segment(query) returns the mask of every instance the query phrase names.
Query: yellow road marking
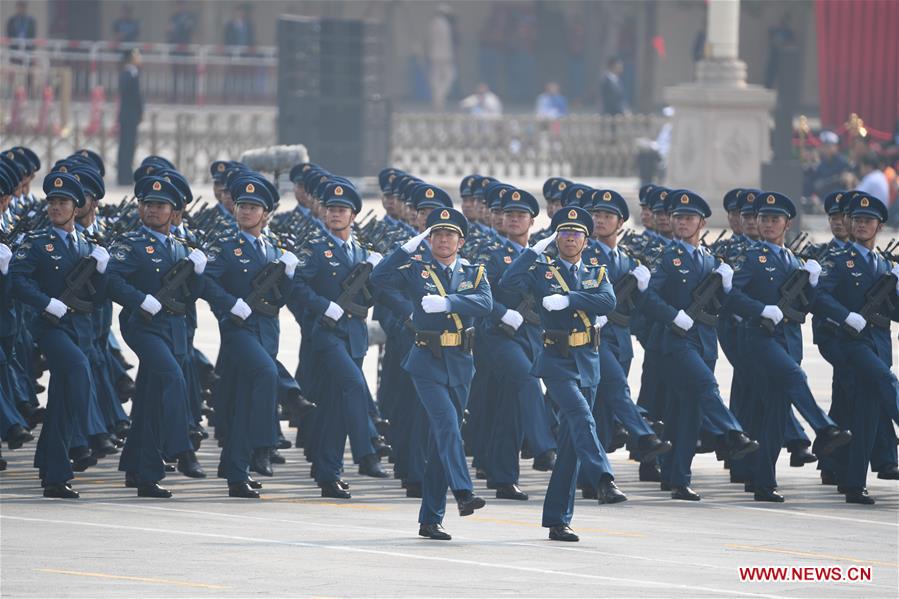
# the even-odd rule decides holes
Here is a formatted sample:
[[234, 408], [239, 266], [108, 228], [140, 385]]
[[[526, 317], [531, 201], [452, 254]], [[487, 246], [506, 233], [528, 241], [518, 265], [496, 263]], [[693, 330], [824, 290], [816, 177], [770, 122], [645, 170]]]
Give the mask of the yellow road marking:
[[809, 552], [762, 547], [743, 545], [728, 544], [726, 547], [734, 549], [766, 553], [772, 553], [795, 556], [843, 561], [868, 565], [876, 565], [885, 566], [893, 568], [899, 568], [899, 563], [855, 558], [851, 557]]
[[86, 577], [120, 580], [125, 580], [157, 584], [217, 590], [223, 590], [232, 588], [227, 586], [198, 583], [156, 578], [127, 576], [88, 572], [52, 569], [45, 569], [41, 568], [33, 571], [40, 572]]
[[[493, 518], [476, 516], [466, 518], [472, 520], [492, 523], [531, 527], [532, 528], [542, 528], [541, 524], [533, 522]], [[578, 532], [586, 532], [602, 534], [613, 536], [640, 538], [645, 537], [644, 533], [617, 531], [603, 529], [578, 527]]]

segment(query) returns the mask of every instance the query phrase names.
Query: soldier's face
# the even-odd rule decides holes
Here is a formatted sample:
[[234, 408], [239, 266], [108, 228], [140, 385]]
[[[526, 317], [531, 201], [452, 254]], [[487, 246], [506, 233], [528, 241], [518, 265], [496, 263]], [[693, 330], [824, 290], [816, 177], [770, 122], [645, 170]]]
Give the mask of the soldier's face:
[[705, 221], [699, 214], [691, 213], [682, 213], [673, 216], [673, 227], [674, 235], [680, 239], [689, 240], [695, 238], [699, 233]]
[[455, 231], [443, 228], [433, 231], [429, 237], [432, 253], [437, 259], [446, 260], [450, 259], [460, 250], [464, 243], [464, 239]]
[[234, 205], [232, 197], [228, 190], [223, 190], [221, 196], [220, 201], [230, 213], [234, 214]]
[[333, 231], [343, 231], [350, 227], [355, 214], [349, 207], [343, 206], [326, 206], [325, 217], [328, 228]]
[[294, 196], [299, 204], [305, 207], [307, 200], [304, 188], [302, 184], [298, 183], [294, 185]]
[[153, 229], [160, 229], [170, 226], [174, 211], [174, 207], [170, 204], [166, 202], [152, 201], [148, 201], [140, 203], [140, 214], [144, 224]]
[[828, 220], [832, 234], [838, 239], [842, 240], [846, 238], [848, 234], [842, 213], [833, 215], [829, 215]]
[[395, 216], [395, 199], [393, 195], [387, 194], [383, 194], [382, 199], [382, 205], [384, 208], [386, 213], [391, 216]]
[[434, 208], [425, 208], [417, 210], [415, 219], [416, 217], [415, 225], [419, 231], [423, 231], [427, 228], [426, 221], [428, 216]]
[[491, 210], [489, 214], [490, 214], [490, 218], [491, 226], [499, 232], [504, 234], [505, 230], [503, 224], [503, 212], [500, 210]]
[[560, 256], [568, 262], [576, 262], [583, 250], [586, 244], [586, 235], [583, 231], [565, 230], [558, 231], [555, 242], [558, 248]]
[[218, 182], [213, 182], [213, 190], [214, 196], [217, 201], [221, 201], [222, 195], [224, 190], [224, 186]]
[[67, 198], [52, 197], [47, 200], [47, 208], [48, 216], [54, 226], [58, 227], [66, 224], [73, 220], [76, 210], [74, 201]]
[[652, 213], [655, 230], [663, 234], [671, 233], [672, 230], [670, 218], [667, 212], [663, 211], [656, 211]]
[[261, 205], [247, 202], [242, 202], [237, 204], [235, 213], [236, 219], [241, 230], [252, 230], [263, 224], [265, 213], [264, 209]]
[[643, 227], [648, 229], [652, 229], [654, 225], [653, 220], [653, 214], [650, 208], [645, 205], [641, 207], [641, 223]]
[[728, 222], [730, 227], [735, 234], [741, 234], [743, 229], [739, 211], [737, 210], [732, 210], [727, 212]]
[[850, 232], [853, 238], [859, 243], [864, 244], [873, 239], [881, 230], [883, 225], [877, 218], [862, 216], [855, 216], [850, 219]]
[[750, 237], [757, 238], [759, 235], [757, 220], [753, 213], [749, 213], [747, 214], [741, 214], [741, 224], [744, 233]]
[[594, 237], [599, 238], [608, 238], [617, 235], [618, 231], [623, 223], [623, 219], [616, 214], [606, 211], [596, 211], [592, 213], [594, 225]]
[[473, 196], [467, 196], [462, 198], [462, 211], [466, 218], [470, 220], [475, 220], [475, 213], [477, 209], [476, 202]]
[[785, 215], [765, 214], [761, 214], [757, 216], [758, 226], [760, 236], [766, 241], [781, 244], [784, 236], [789, 227], [789, 221]]
[[519, 236], [526, 235], [534, 223], [534, 219], [528, 212], [518, 211], [508, 211], [503, 214], [503, 226], [508, 236]]

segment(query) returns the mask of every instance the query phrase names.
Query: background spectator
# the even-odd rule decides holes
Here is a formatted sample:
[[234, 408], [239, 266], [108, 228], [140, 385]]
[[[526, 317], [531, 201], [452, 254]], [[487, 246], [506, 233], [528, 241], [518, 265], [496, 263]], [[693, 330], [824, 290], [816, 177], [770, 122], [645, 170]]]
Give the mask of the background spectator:
[[26, 2], [19, 0], [16, 4], [16, 11], [14, 15], [7, 20], [6, 36], [12, 40], [19, 42], [20, 45], [24, 46], [26, 41], [34, 39], [36, 35], [36, 22], [34, 18], [27, 14], [27, 9]]
[[139, 84], [139, 67], [141, 63], [141, 53], [136, 47], [123, 52], [122, 68], [119, 80], [119, 143], [117, 168], [118, 172], [117, 181], [119, 185], [133, 185], [133, 161], [137, 138], [137, 130], [142, 119], [144, 103]]
[[249, 5], [245, 3], [235, 7], [232, 16], [226, 23], [224, 31], [224, 45], [228, 47], [246, 47], [255, 46], [255, 38], [253, 26], [249, 17]]
[[877, 154], [873, 151], [868, 151], [860, 157], [858, 168], [860, 178], [860, 182], [856, 187], [857, 190], [868, 194], [881, 200], [885, 205], [889, 206], [889, 186], [886, 175], [881, 169], [881, 161]]
[[475, 93], [467, 97], [461, 101], [460, 106], [474, 116], [481, 118], [497, 117], [502, 115], [502, 104], [498, 97], [491, 91], [486, 83], [482, 83], [477, 86]]
[[847, 188], [847, 176], [851, 170], [849, 162], [839, 151], [839, 137], [831, 131], [823, 131], [820, 135], [821, 145], [818, 152], [819, 162], [812, 174], [806, 195], [810, 196], [813, 194], [822, 199], [832, 192]]
[[561, 94], [559, 85], [555, 82], [548, 82], [545, 87], [545, 91], [539, 95], [536, 100], [536, 113], [538, 117], [550, 119], [556, 119], [568, 115], [568, 104], [566, 98]]
[[[172, 88], [172, 102], [178, 100], [179, 88], [184, 97], [179, 99], [189, 101], [193, 99], [195, 91], [195, 78], [194, 67], [187, 60], [179, 60], [179, 57], [187, 57], [192, 54], [188, 48], [178, 48], [171, 52], [175, 59], [172, 66], [173, 77]], [[184, 46], [192, 43], [193, 38], [197, 25], [196, 15], [187, 8], [186, 0], [178, 0], [175, 12], [171, 15], [167, 32], [167, 43]]]
[[602, 114], [611, 115], [623, 114], [629, 112], [626, 102], [625, 94], [620, 77], [623, 72], [624, 66], [622, 60], [618, 57], [612, 57], [607, 62], [607, 70], [603, 75], [601, 84]]
[[116, 42], [123, 43], [132, 43], [138, 40], [140, 32], [140, 22], [133, 17], [133, 6], [129, 4], [122, 4], [122, 15], [114, 21], [112, 27], [113, 37]]

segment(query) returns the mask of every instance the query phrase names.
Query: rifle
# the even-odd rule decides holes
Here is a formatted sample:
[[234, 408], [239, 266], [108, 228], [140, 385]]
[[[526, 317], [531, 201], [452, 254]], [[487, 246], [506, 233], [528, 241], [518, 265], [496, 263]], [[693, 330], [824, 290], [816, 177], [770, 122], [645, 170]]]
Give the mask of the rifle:
[[[709, 311], [710, 307], [715, 314], [721, 306], [716, 294], [723, 288], [723, 280], [720, 274], [716, 272], [712, 272], [702, 280], [692, 293], [692, 302], [685, 312], [688, 316], [696, 322], [710, 326], [717, 326], [717, 316]], [[669, 327], [674, 333], [682, 337], [686, 337], [688, 332], [671, 323]]]
[[[278, 287], [281, 277], [285, 272], [285, 264], [278, 261], [268, 263], [262, 270], [255, 275], [251, 283], [252, 290], [244, 300], [250, 306], [254, 313], [258, 313], [270, 317], [277, 317], [280, 308], [267, 302], [265, 297], [270, 291], [274, 291], [275, 299], [279, 300], [282, 296]], [[241, 326], [245, 324], [244, 320], [232, 314], [230, 317], [233, 322]]]
[[609, 322], [618, 326], [627, 327], [630, 325], [630, 314], [635, 305], [634, 300], [634, 294], [637, 290], [637, 279], [633, 274], [629, 273], [624, 276], [619, 278], [614, 285], [614, 290], [617, 302], [615, 310], [607, 316]]
[[795, 253], [796, 248], [803, 242], [808, 238], [809, 235], [806, 231], [805, 233], [799, 232], [790, 242], [786, 244], [785, 248], [789, 249]]
[[[890, 327], [890, 319], [887, 314], [893, 309], [892, 297], [895, 292], [897, 283], [897, 277], [891, 273], [887, 273], [878, 278], [866, 293], [866, 302], [858, 312], [866, 321], [870, 325], [889, 331]], [[844, 322], [841, 329], [855, 339], [860, 338], [862, 334]]]
[[[361, 305], [355, 302], [355, 298], [361, 291], [366, 304], [370, 304], [372, 297], [366, 285], [373, 268], [372, 264], [366, 261], [358, 264], [341, 284], [343, 290], [334, 303], [341, 307], [347, 314], [364, 319], [368, 314], [368, 305]], [[330, 329], [334, 329], [338, 322], [326, 316], [322, 316], [321, 323]]]
[[[75, 312], [89, 315], [93, 310], [93, 303], [79, 297], [84, 290], [93, 295], [96, 291], [91, 282], [91, 278], [96, 271], [97, 259], [90, 257], [82, 257], [66, 277], [65, 282], [66, 287], [60, 295], [58, 299]], [[54, 325], [58, 325], [61, 319], [45, 311], [41, 314]]]
[[[187, 281], [193, 272], [193, 262], [187, 258], [182, 258], [163, 275], [161, 280], [162, 284], [159, 289], [154, 295], [164, 308], [176, 315], [186, 315], [187, 305], [176, 297], [179, 295], [187, 295], [189, 292], [187, 288]], [[140, 314], [148, 322], [152, 320], [153, 315], [146, 311], [141, 309]]]
[[[522, 301], [516, 306], [515, 310], [521, 314], [525, 323], [532, 325], [540, 325], [539, 315], [534, 310], [535, 305], [534, 296], [528, 293], [522, 294]], [[500, 321], [498, 327], [504, 334], [510, 338], [514, 338], [517, 330], [512, 327]]]

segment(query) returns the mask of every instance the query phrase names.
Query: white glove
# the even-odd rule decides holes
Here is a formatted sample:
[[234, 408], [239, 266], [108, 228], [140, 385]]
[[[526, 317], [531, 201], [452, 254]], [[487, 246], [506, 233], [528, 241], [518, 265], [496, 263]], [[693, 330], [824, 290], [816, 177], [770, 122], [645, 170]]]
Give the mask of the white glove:
[[679, 310], [673, 321], [674, 324], [685, 331], [689, 331], [693, 327], [694, 323], [693, 319], [682, 310]]
[[557, 233], [554, 233], [544, 239], [537, 242], [529, 248], [539, 255], [543, 253], [554, 240], [556, 239]]
[[299, 261], [296, 255], [290, 251], [286, 251], [279, 257], [278, 261], [283, 263], [285, 266], [285, 274], [292, 279], [297, 265]]
[[775, 326], [780, 323], [783, 319], [783, 314], [781, 310], [778, 306], [774, 305], [766, 305], [761, 313], [761, 318], [766, 318], [772, 321]]
[[198, 249], [194, 249], [188, 256], [189, 260], [194, 263], [194, 270], [195, 274], [200, 275], [203, 273], [207, 262], [207, 258], [203, 252]]
[[0, 272], [4, 275], [8, 274], [9, 266], [12, 256], [11, 249], [6, 245], [0, 242]]
[[648, 287], [651, 276], [649, 269], [643, 265], [639, 265], [631, 272], [637, 280], [637, 287], [640, 292], [646, 291]]
[[110, 256], [107, 250], [100, 246], [95, 246], [90, 255], [93, 258], [97, 261], [97, 265], [96, 269], [98, 273], [103, 274], [107, 267]]
[[242, 320], [246, 320], [252, 313], [252, 309], [242, 298], [238, 298], [235, 303], [230, 310], [230, 313], [238, 317]]
[[600, 329], [605, 326], [608, 322], [608, 317], [604, 315], [597, 317], [596, 322], [596, 324]]
[[562, 310], [568, 307], [570, 303], [570, 299], [567, 295], [559, 294], [553, 294], [543, 298], [542, 303], [544, 308], [550, 311], [555, 311]]
[[421, 302], [422, 309], [427, 313], [443, 313], [449, 311], [449, 303], [448, 299], [442, 296], [432, 294], [423, 296]]
[[728, 264], [722, 262], [715, 271], [722, 277], [722, 285], [725, 292], [728, 293], [732, 290], [732, 283], [734, 271]]
[[68, 311], [68, 307], [61, 301], [53, 297], [45, 308], [45, 311], [51, 314], [59, 319], [62, 319]]
[[340, 306], [333, 302], [330, 302], [328, 307], [323, 315], [336, 322], [344, 315], [344, 310]]
[[383, 259], [383, 255], [377, 252], [371, 252], [365, 260], [375, 268]]
[[812, 259], [805, 262], [802, 268], [809, 273], [809, 282], [813, 288], [814, 287], [817, 286], [820, 274], [822, 270], [821, 266], [817, 261]]
[[518, 312], [509, 308], [502, 317], [501, 320], [503, 323], [511, 327], [516, 330], [520, 327], [524, 320], [523, 316]]
[[147, 312], [152, 315], [157, 314], [162, 308], [161, 303], [153, 296], [148, 293], [140, 306], [141, 309]]
[[426, 230], [421, 233], [410, 239], [401, 246], [404, 251], [409, 254], [415, 251], [425, 238], [426, 239], [430, 234], [431, 230], [429, 226]]
[[866, 319], [859, 314], [854, 312], [850, 312], [846, 318], [844, 322], [855, 330], [860, 333], [867, 325]]

